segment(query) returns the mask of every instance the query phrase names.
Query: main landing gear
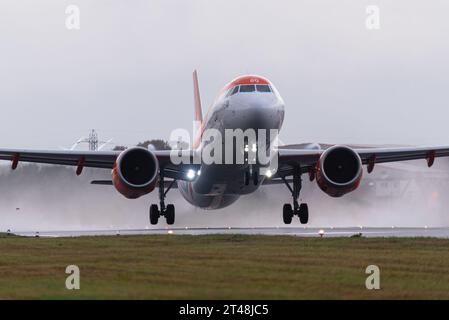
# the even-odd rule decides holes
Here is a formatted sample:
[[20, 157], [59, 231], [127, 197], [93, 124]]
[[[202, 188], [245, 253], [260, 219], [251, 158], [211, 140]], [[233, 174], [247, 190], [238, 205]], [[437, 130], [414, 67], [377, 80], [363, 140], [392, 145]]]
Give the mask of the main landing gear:
[[151, 225], [155, 225], [158, 223], [159, 217], [164, 216], [168, 225], [173, 225], [175, 221], [175, 208], [173, 204], [169, 204], [165, 205], [165, 201], [164, 200], [168, 192], [176, 182], [176, 180], [172, 180], [166, 191], [165, 186], [163, 172], [161, 168], [160, 172], [159, 185], [159, 192], [160, 210], [157, 204], [151, 204], [149, 212], [149, 217]]
[[283, 205], [283, 220], [285, 224], [291, 224], [293, 216], [297, 215], [299, 218], [301, 224], [307, 224], [308, 222], [309, 214], [308, 209], [308, 205], [305, 203], [298, 204], [298, 200], [301, 188], [302, 188], [302, 184], [300, 168], [296, 167], [293, 174], [293, 189], [285, 178], [286, 177], [281, 177], [287, 187], [290, 191], [292, 195], [293, 199], [293, 206], [288, 203]]

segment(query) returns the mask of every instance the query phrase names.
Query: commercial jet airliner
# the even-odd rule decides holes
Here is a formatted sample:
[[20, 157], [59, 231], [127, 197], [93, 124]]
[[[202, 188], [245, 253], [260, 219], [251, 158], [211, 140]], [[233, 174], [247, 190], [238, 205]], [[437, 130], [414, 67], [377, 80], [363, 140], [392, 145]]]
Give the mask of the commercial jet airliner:
[[[16, 169], [19, 162], [29, 162], [75, 166], [77, 175], [81, 174], [84, 167], [111, 169], [112, 180], [91, 181], [95, 184], [113, 185], [119, 193], [128, 198], [135, 199], [158, 189], [159, 205], [151, 204], [149, 211], [150, 224], [157, 224], [160, 217], [165, 217], [167, 224], [173, 224], [175, 220], [175, 208], [173, 204], [164, 204], [168, 191], [177, 188], [185, 199], [194, 206], [206, 209], [219, 209], [233, 204], [240, 196], [254, 192], [262, 185], [277, 184], [285, 184], [292, 197], [292, 203], [283, 204], [282, 216], [285, 224], [290, 224], [294, 216], [298, 216], [300, 223], [307, 224], [309, 217], [308, 204], [298, 202], [302, 184], [302, 178], [305, 174], [312, 182], [314, 179], [323, 192], [333, 197], [340, 197], [355, 190], [359, 185], [362, 178], [363, 165], [367, 165], [367, 172], [371, 174], [376, 164], [380, 163], [421, 159], [425, 159], [429, 167], [433, 165], [435, 157], [449, 157], [449, 146], [437, 147], [362, 147], [343, 145], [324, 146], [317, 143], [277, 146], [275, 154], [270, 161], [275, 160], [276, 166], [273, 170], [266, 168], [266, 164], [250, 154], [253, 148], [259, 148], [260, 136], [256, 135], [256, 141], [245, 139], [242, 144], [232, 142], [232, 149], [223, 152], [220, 156], [224, 157], [231, 152], [235, 161], [236, 155], [243, 154], [243, 162], [211, 163], [197, 156], [212, 143], [203, 137], [208, 130], [213, 129], [225, 136], [225, 130], [235, 130], [261, 132], [261, 130], [280, 130], [284, 119], [284, 103], [274, 84], [264, 77], [253, 75], [241, 76], [228, 83], [222, 90], [203, 119], [197, 74], [193, 72], [195, 119], [200, 124], [196, 140], [189, 149], [169, 151], [147, 149], [139, 147], [132, 147], [122, 151], [44, 151], [20, 149], [0, 149], [0, 159], [12, 161], [12, 169]], [[264, 136], [266, 151], [274, 146], [273, 139]], [[173, 161], [177, 154], [187, 157], [187, 161]]]

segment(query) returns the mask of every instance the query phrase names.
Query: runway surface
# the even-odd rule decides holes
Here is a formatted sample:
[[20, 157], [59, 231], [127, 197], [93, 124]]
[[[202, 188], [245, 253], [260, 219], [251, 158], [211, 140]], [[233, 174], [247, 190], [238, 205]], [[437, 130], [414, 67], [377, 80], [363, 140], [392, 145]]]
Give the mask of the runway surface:
[[14, 234], [33, 237], [37, 236], [42, 237], [71, 237], [108, 235], [112, 236], [117, 235], [141, 235], [164, 234], [191, 235], [222, 234], [268, 235], [285, 235], [305, 237], [350, 237], [356, 235], [361, 235], [365, 237], [424, 237], [449, 238], [449, 227], [441, 228], [429, 228], [425, 227], [419, 228], [414, 228], [392, 227], [387, 228], [357, 227], [336, 228], [326, 227], [321, 228], [313, 227], [266, 227], [244, 228], [235, 227], [215, 228], [167, 228], [156, 229], [137, 229], [107, 230], [89, 230], [67, 231], [10, 231]]

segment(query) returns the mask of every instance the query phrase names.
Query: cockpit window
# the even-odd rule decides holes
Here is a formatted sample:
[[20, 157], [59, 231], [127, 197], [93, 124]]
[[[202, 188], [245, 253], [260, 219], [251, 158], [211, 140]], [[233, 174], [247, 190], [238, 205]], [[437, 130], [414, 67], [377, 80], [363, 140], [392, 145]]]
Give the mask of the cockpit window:
[[240, 92], [254, 92], [255, 90], [255, 85], [241, 85], [240, 88]]
[[271, 92], [271, 89], [269, 85], [256, 85], [256, 88], [258, 92]]
[[228, 90], [228, 91], [225, 96], [228, 97], [232, 95], [233, 95], [239, 91], [239, 86], [235, 86], [237, 87], [234, 87]]

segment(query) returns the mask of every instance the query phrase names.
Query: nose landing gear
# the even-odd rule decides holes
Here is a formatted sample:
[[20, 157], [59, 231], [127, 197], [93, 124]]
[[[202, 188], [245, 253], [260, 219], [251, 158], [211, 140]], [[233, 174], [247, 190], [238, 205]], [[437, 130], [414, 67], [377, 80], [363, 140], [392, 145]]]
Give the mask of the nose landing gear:
[[260, 174], [258, 169], [250, 168], [244, 172], [244, 183], [246, 186], [250, 185], [251, 180], [252, 181], [255, 187], [256, 186], [259, 184], [259, 174]]
[[283, 220], [285, 224], [291, 224], [293, 216], [298, 216], [301, 224], [307, 224], [309, 217], [308, 205], [305, 203], [298, 204], [298, 200], [302, 184], [300, 168], [296, 167], [293, 174], [293, 189], [290, 185], [285, 178], [286, 177], [281, 177], [287, 187], [291, 192], [293, 199], [293, 206], [288, 203], [283, 205]]
[[172, 180], [170, 184], [165, 191], [165, 183], [163, 174], [163, 170], [161, 168], [160, 172], [159, 185], [159, 192], [160, 210], [157, 204], [151, 204], [149, 212], [149, 219], [151, 224], [154, 225], [158, 224], [159, 217], [164, 216], [168, 225], [173, 225], [175, 221], [175, 206], [172, 204], [165, 205], [165, 198], [168, 192], [173, 186], [176, 180]]

